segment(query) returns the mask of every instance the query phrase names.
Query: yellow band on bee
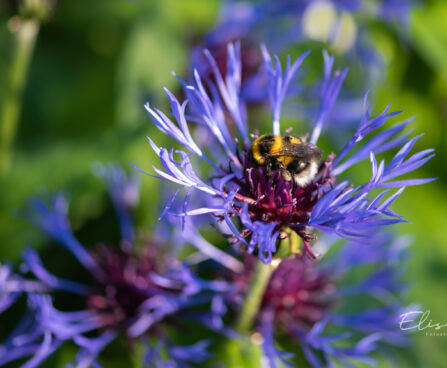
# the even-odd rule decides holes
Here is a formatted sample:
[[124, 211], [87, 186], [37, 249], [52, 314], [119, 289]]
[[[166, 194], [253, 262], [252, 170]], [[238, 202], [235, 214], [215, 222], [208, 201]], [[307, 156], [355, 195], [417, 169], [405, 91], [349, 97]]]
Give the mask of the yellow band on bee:
[[282, 148], [283, 150], [284, 145], [283, 141], [283, 137], [279, 136], [274, 136], [273, 139], [273, 144], [270, 150], [270, 154], [275, 155], [279, 153]]
[[260, 151], [259, 142], [262, 137], [258, 137], [253, 143], [252, 146], [252, 150], [253, 158], [260, 164], [264, 164], [265, 160], [265, 158], [261, 155]]
[[300, 140], [299, 138], [292, 136], [290, 136], [290, 143], [295, 144], [302, 144], [301, 138]]
[[294, 156], [281, 156], [276, 159], [283, 164], [286, 168], [295, 158]]

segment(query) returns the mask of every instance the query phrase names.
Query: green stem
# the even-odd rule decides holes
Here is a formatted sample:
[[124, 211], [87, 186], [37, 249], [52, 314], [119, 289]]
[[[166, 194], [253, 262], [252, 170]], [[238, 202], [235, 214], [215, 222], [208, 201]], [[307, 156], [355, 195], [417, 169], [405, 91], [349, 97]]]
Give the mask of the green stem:
[[6, 176], [10, 168], [12, 155], [12, 148], [16, 132], [21, 109], [23, 92], [35, 43], [39, 28], [39, 21], [35, 19], [20, 19], [18, 17], [11, 21], [17, 22], [17, 28], [15, 38], [15, 44], [8, 78], [0, 116], [0, 177]]
[[263, 296], [270, 279], [272, 273], [274, 269], [272, 265], [265, 264], [258, 259], [244, 304], [235, 326], [237, 331], [241, 333], [245, 333], [249, 332], [251, 328], [262, 301]]

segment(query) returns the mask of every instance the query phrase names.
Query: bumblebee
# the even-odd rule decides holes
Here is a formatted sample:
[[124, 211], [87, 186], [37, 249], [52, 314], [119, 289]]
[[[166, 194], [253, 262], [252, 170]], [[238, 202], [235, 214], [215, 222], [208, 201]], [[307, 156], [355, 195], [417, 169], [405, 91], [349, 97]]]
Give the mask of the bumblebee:
[[270, 176], [275, 172], [279, 172], [286, 181], [294, 181], [298, 186], [303, 187], [307, 186], [315, 177], [318, 171], [319, 162], [321, 158], [322, 151], [316, 146], [306, 142], [304, 138], [300, 138], [292, 135], [262, 135], [253, 142], [250, 152], [250, 156], [256, 164], [265, 167], [266, 174]]

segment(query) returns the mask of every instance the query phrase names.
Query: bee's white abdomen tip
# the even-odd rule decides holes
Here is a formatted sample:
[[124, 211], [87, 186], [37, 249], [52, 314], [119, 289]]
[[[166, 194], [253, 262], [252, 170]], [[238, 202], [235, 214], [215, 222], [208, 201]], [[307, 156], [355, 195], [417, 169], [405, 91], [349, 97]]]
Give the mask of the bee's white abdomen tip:
[[318, 165], [316, 161], [312, 161], [307, 169], [306, 169], [298, 174], [294, 174], [294, 180], [297, 185], [301, 187], [304, 187], [311, 183], [312, 180], [314, 179], [318, 172]]

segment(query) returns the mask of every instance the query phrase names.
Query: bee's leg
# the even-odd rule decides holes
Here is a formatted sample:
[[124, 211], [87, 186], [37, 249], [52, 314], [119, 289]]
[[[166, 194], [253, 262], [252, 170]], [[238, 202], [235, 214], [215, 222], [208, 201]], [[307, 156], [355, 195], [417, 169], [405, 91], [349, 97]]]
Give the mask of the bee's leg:
[[275, 165], [274, 161], [268, 160], [265, 165], [265, 172], [267, 176], [271, 177], [277, 169], [275, 166]]
[[290, 181], [292, 180], [292, 176], [288, 170], [279, 162], [275, 159], [268, 159], [265, 166], [266, 174], [270, 177], [274, 176], [275, 173], [279, 173], [284, 180]]
[[286, 169], [285, 168], [281, 168], [280, 171], [282, 178], [287, 181], [292, 181], [292, 176], [290, 172]]

